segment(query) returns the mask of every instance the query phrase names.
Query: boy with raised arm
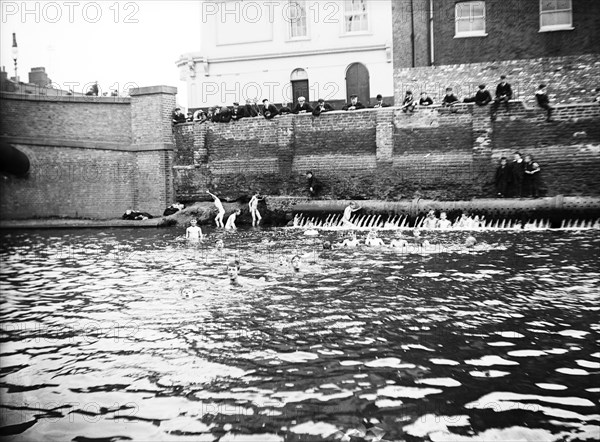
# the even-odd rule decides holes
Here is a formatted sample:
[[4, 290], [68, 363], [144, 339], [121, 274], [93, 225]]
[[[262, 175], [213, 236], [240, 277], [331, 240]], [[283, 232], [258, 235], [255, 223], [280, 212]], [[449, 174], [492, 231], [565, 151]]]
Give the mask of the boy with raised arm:
[[217, 208], [218, 212], [217, 216], [215, 218], [215, 222], [218, 228], [219, 227], [224, 227], [223, 221], [224, 213], [225, 215], [225, 210], [219, 198], [208, 190], [207, 189], [207, 193], [213, 198], [216, 209]]

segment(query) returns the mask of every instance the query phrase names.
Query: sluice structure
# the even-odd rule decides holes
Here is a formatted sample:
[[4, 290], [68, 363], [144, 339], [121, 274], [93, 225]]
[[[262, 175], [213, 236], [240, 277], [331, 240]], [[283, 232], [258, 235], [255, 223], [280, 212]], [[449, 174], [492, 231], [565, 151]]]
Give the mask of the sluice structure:
[[[560, 229], [567, 230], [600, 229], [600, 199], [589, 197], [557, 197], [534, 199], [481, 199], [469, 201], [441, 201], [417, 199], [410, 201], [389, 202], [375, 201], [357, 201], [361, 209], [348, 220], [343, 220], [343, 211], [350, 201], [313, 201], [295, 205], [292, 226], [297, 227], [334, 228], [352, 228], [363, 229], [378, 228], [385, 229], [424, 228], [427, 214], [432, 210], [438, 215], [445, 211], [453, 229], [528, 230]], [[462, 215], [469, 215], [458, 222]]]

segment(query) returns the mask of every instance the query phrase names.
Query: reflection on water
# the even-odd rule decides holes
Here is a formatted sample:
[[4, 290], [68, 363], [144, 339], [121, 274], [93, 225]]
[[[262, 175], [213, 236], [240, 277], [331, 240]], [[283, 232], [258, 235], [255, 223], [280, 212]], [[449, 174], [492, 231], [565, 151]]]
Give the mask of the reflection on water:
[[[403, 253], [389, 249], [368, 248], [321, 250], [322, 237], [307, 238], [299, 231], [281, 229], [211, 233], [209, 246], [190, 247], [176, 240], [177, 230], [98, 230], [4, 232], [1, 253], [2, 332], [1, 359], [2, 427], [12, 440], [192, 440], [196, 441], [445, 440], [595, 440], [600, 435], [600, 349], [598, 261], [600, 240], [593, 232], [480, 233], [477, 238], [486, 245], [469, 251], [452, 249], [466, 234], [458, 232], [429, 234], [428, 239], [440, 246], [436, 253]], [[225, 271], [226, 258], [235, 252], [242, 258], [242, 287], [230, 287]], [[302, 271], [295, 275], [278, 258], [303, 255]], [[225, 251], [211, 246], [217, 237], [224, 238]], [[340, 235], [332, 232], [326, 239], [340, 241]], [[389, 244], [390, 233], [381, 236]]]

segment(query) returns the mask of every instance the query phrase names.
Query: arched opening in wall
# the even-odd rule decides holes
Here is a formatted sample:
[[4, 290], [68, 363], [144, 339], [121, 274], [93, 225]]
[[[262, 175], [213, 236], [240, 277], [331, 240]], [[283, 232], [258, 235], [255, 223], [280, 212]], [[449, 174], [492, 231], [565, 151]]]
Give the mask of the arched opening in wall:
[[349, 65], [346, 71], [346, 99], [348, 103], [350, 100], [350, 95], [356, 94], [360, 102], [366, 106], [369, 106], [370, 94], [370, 82], [368, 69], [361, 63], [356, 62]]
[[310, 102], [309, 93], [309, 89], [308, 76], [305, 70], [301, 68], [298, 68], [291, 72], [290, 80], [292, 85], [292, 99], [293, 103], [297, 102], [298, 97], [302, 96], [305, 97], [307, 102]]

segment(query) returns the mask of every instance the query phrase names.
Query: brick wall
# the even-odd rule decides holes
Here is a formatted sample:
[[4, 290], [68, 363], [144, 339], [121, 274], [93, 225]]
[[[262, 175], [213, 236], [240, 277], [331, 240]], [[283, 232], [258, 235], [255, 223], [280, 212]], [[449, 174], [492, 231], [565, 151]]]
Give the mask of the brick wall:
[[[549, 32], [540, 32], [540, 2], [536, 0], [485, 0], [485, 36], [461, 38], [455, 37], [455, 5], [465, 0], [434, 0], [433, 5], [433, 27], [434, 65], [480, 63], [549, 57], [561, 57], [597, 53], [600, 46], [600, 27], [597, 20], [600, 15], [600, 3], [596, 0], [572, 0], [572, 25], [573, 29]], [[430, 65], [430, 0], [394, 0], [392, 4], [394, 52], [394, 68], [402, 68]], [[410, 38], [413, 27], [415, 36], [414, 50], [416, 63], [412, 64], [413, 47]]]
[[481, 83], [487, 84], [488, 88], [493, 97], [501, 73], [507, 75], [513, 90], [514, 98], [522, 100], [531, 106], [535, 106], [535, 92], [539, 84], [544, 83], [548, 85], [548, 94], [551, 102], [561, 104], [593, 101], [594, 89], [600, 86], [600, 56], [592, 54], [577, 56], [571, 56], [556, 58], [549, 57], [536, 59], [488, 62], [484, 63], [458, 64], [430, 67], [406, 68], [394, 68], [395, 101], [400, 104], [407, 89], [418, 95], [422, 91], [427, 91], [436, 104], [444, 97], [446, 87], [451, 87], [460, 100], [474, 95]]
[[128, 209], [136, 209], [158, 215], [174, 200], [174, 190], [172, 185], [173, 165], [171, 113], [175, 105], [175, 88], [162, 87], [140, 88], [132, 93], [132, 98], [94, 97], [41, 97], [3, 93], [0, 102], [0, 137], [27, 155], [32, 166], [27, 177], [3, 176], [0, 182], [0, 216], [5, 219], [17, 219], [37, 217], [71, 217], [112, 218], [119, 217]]
[[228, 200], [256, 191], [273, 195], [300, 195], [304, 189], [306, 170], [312, 170], [323, 186], [322, 198], [365, 198], [394, 200], [417, 197], [448, 199], [464, 199], [494, 196], [493, 176], [500, 157], [511, 154], [517, 149], [533, 155], [542, 167], [546, 195], [600, 195], [600, 177], [597, 173], [600, 167], [600, 106], [589, 104], [561, 105], [556, 108], [553, 122], [545, 122], [545, 112], [537, 108], [529, 108], [518, 100], [510, 103], [510, 115], [500, 108], [496, 121], [491, 121], [488, 107], [460, 104], [453, 110], [434, 107], [407, 114], [396, 108], [350, 112], [333, 112], [314, 117], [307, 115], [280, 116], [270, 121], [258, 118], [223, 124], [191, 123], [175, 127], [174, 180], [177, 198], [188, 201], [203, 198], [206, 188], [214, 189]]

